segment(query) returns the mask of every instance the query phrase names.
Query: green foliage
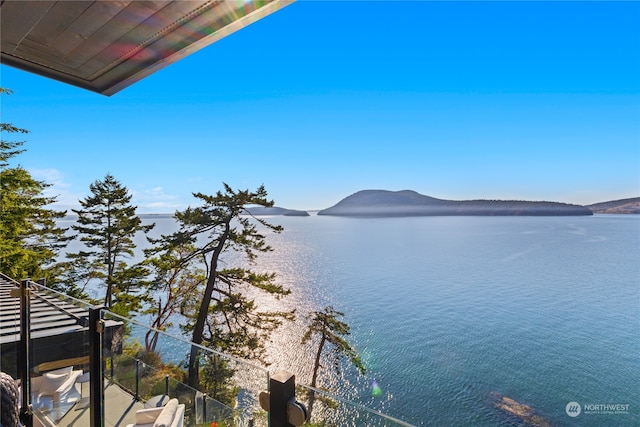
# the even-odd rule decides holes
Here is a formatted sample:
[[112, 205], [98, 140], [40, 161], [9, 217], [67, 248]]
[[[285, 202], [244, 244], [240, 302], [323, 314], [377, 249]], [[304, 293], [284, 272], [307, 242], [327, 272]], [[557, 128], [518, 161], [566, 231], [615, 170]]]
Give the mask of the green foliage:
[[214, 353], [209, 353], [205, 355], [205, 360], [200, 371], [200, 380], [201, 390], [205, 391], [209, 397], [214, 399], [231, 408], [235, 407], [235, 401], [240, 389], [233, 382], [234, 371], [229, 364], [229, 360]]
[[[191, 321], [182, 327], [184, 331], [191, 334], [193, 342], [239, 357], [262, 360], [265, 351], [264, 343], [270, 333], [284, 320], [293, 318], [293, 312], [261, 312], [255, 301], [247, 296], [250, 290], [257, 290], [277, 298], [287, 295], [290, 291], [277, 284], [273, 273], [257, 273], [246, 267], [254, 262], [258, 255], [271, 250], [261, 229], [278, 233], [283, 229], [279, 226], [270, 224], [265, 219], [250, 216], [245, 208], [251, 205], [273, 207], [273, 201], [269, 201], [264, 186], [260, 186], [256, 191], [234, 191], [225, 183], [223, 191], [219, 191], [213, 196], [197, 193], [193, 195], [202, 202], [201, 206], [176, 212], [174, 216], [180, 226], [178, 232], [150, 241], [155, 245], [147, 254], [159, 254], [164, 257], [179, 254], [175, 264], [183, 268], [205, 268], [194, 276], [193, 272], [188, 275], [193, 292], [179, 295], [181, 314]], [[197, 387], [199, 380], [198, 353], [195, 349], [190, 356], [189, 369], [190, 386]], [[244, 255], [236, 257], [241, 265], [235, 266], [225, 263], [222, 269], [222, 256], [229, 253]]]
[[175, 314], [182, 313], [185, 305], [194, 303], [206, 278], [204, 270], [195, 265], [184, 263], [184, 259], [195, 249], [193, 245], [187, 244], [172, 248], [154, 257], [147, 258], [145, 263], [154, 273], [150, 291], [159, 296], [157, 304], [149, 304], [143, 314], [150, 315], [152, 320], [150, 325], [153, 330], [149, 329], [145, 335], [145, 346], [148, 351], [154, 351], [158, 340], [158, 331], [164, 331], [173, 325], [171, 319]]
[[90, 261], [86, 257], [77, 256], [77, 254], [67, 254], [68, 259], [58, 264], [59, 273], [58, 275], [60, 283], [57, 285], [56, 289], [72, 297], [86, 301], [90, 301], [96, 305], [99, 301], [94, 300], [87, 294], [86, 289], [92, 280], [102, 278], [101, 273], [92, 269]]
[[105, 288], [104, 305], [112, 311], [127, 316], [142, 309], [142, 305], [148, 298], [144, 291], [149, 284], [146, 280], [149, 271], [143, 264], [129, 265], [126, 260], [134, 255], [135, 246], [133, 240], [136, 233], [141, 232], [146, 233], [152, 229], [155, 224], [143, 226], [141, 220], [136, 214], [137, 207], [130, 204], [131, 196], [126, 188], [111, 175], [107, 174], [103, 180], [98, 180], [90, 185], [91, 195], [79, 201], [82, 209], [73, 210], [78, 216], [77, 224], [71, 227], [79, 233], [80, 240], [85, 246], [87, 250], [67, 255], [70, 261], [69, 267], [74, 269], [67, 278], [74, 278], [85, 284], [93, 279], [102, 282]]
[[[312, 377], [311, 387], [316, 388], [323, 352], [327, 344], [333, 348], [333, 351], [327, 356], [333, 360], [333, 365], [337, 372], [340, 373], [341, 359], [346, 356], [354, 367], [355, 366], [360, 373], [364, 375], [366, 370], [362, 361], [355, 350], [344, 337], [350, 335], [350, 329], [349, 325], [338, 319], [343, 317], [345, 313], [335, 310], [333, 307], [329, 306], [321, 311], [315, 311], [309, 316], [310, 322], [308, 327], [301, 341], [303, 345], [308, 343], [315, 338], [318, 340], [317, 348]], [[310, 390], [308, 400], [308, 412], [310, 417], [313, 408], [313, 404], [315, 400], [315, 393]], [[324, 403], [331, 405], [328, 401]]]
[[[336, 310], [333, 307], [329, 306], [322, 311], [313, 312], [310, 318], [311, 321], [302, 339], [302, 344], [309, 342], [313, 336], [319, 336], [322, 343], [332, 345], [334, 349], [333, 356], [339, 360], [345, 355], [363, 376], [366, 370], [361, 360], [355, 351], [344, 337], [350, 334], [350, 329], [349, 325], [338, 319], [345, 314]], [[336, 363], [334, 366], [339, 374], [340, 365]]]
[[[42, 181], [36, 180], [21, 166], [10, 167], [10, 160], [26, 150], [22, 148], [24, 141], [10, 141], [5, 139], [7, 134], [27, 134], [27, 130], [16, 127], [8, 123], [0, 123], [0, 207], [0, 265], [4, 273], [17, 280], [29, 277], [35, 280], [45, 278], [50, 286], [56, 283], [56, 258], [60, 251], [72, 237], [65, 236], [66, 229], [57, 227], [56, 220], [64, 217], [67, 211], [57, 211], [46, 207], [56, 201], [56, 197], [48, 197], [43, 192], [52, 185]], [[11, 94], [10, 90], [0, 88], [0, 94]]]
[[139, 361], [138, 368], [137, 389], [141, 398], [145, 400], [157, 395], [165, 393], [165, 378], [168, 376], [172, 381], [181, 383], [185, 381], [185, 374], [184, 370], [174, 364], [164, 362], [159, 353], [153, 352], [146, 352], [142, 347], [138, 341], [134, 340], [124, 346], [122, 354], [117, 354], [107, 360], [106, 372], [111, 372], [112, 368], [110, 364], [113, 359], [113, 370], [114, 376], [112, 380], [116, 381], [121, 387], [133, 394], [135, 393], [136, 387], [136, 360]]

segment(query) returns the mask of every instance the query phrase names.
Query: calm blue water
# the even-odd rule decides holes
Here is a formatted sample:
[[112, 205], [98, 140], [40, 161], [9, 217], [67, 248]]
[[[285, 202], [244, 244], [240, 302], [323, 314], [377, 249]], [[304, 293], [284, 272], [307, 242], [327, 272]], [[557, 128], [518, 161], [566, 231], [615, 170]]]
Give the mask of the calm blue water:
[[[261, 266], [279, 273], [283, 282], [292, 288], [300, 313], [330, 305], [343, 312], [352, 329], [351, 340], [361, 354], [369, 371], [364, 379], [351, 380], [353, 387], [346, 387], [334, 379], [331, 383], [351, 398], [416, 425], [451, 426], [506, 426], [519, 424], [494, 407], [491, 392], [497, 392], [534, 407], [538, 414], [554, 425], [640, 426], [640, 216], [598, 216], [588, 217], [437, 217], [362, 219], [311, 216], [307, 218], [273, 217], [286, 228], [283, 234], [269, 238], [277, 250], [262, 260]], [[286, 330], [280, 342], [285, 352], [272, 351], [274, 366], [298, 372], [299, 380], [309, 381], [310, 354], [301, 356], [297, 344], [305, 326], [301, 323]], [[583, 405], [598, 404], [629, 404], [628, 414], [583, 414], [571, 419], [564, 410], [572, 400]], [[381, 386], [384, 395], [373, 398], [370, 383], [374, 380]]]
[[[275, 251], [260, 258], [257, 268], [277, 272], [281, 282], [292, 289], [292, 295], [280, 302], [257, 298], [264, 308], [297, 307], [299, 320], [280, 329], [269, 348], [270, 370], [285, 369], [295, 373], [298, 382], [309, 383], [313, 361], [313, 349], [300, 347], [306, 313], [330, 305], [346, 314], [344, 320], [352, 326], [351, 343], [358, 349], [368, 370], [365, 378], [348, 369], [340, 378], [327, 369], [323, 384], [343, 396], [419, 426], [528, 426], [494, 407], [492, 393], [496, 392], [531, 406], [553, 426], [640, 426], [640, 216], [597, 216], [591, 217], [433, 217], [365, 219], [314, 216], [308, 217], [272, 217], [271, 221], [284, 225], [284, 233], [268, 237]], [[594, 413], [593, 405], [628, 405], [627, 413]], [[170, 218], [156, 219], [157, 232], [167, 233], [175, 227]], [[569, 402], [579, 402], [583, 412], [573, 419], [564, 411]], [[384, 393], [372, 397], [371, 384], [375, 379]]]

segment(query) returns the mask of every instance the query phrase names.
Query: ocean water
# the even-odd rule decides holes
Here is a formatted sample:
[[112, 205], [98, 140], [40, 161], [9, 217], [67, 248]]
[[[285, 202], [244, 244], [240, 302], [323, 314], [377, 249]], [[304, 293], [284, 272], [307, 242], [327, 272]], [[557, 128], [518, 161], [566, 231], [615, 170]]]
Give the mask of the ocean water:
[[[271, 353], [274, 365], [296, 372], [299, 381], [310, 381], [311, 354], [298, 345], [304, 326], [304, 313], [330, 305], [345, 313], [345, 320], [352, 328], [350, 339], [369, 369], [364, 379], [353, 373], [327, 379], [326, 384], [351, 399], [416, 425], [445, 426], [499, 426], [528, 425], [494, 407], [496, 392], [530, 406], [552, 425], [585, 426], [640, 426], [640, 216], [597, 216], [590, 217], [430, 217], [363, 219], [313, 216], [305, 218], [273, 217], [286, 231], [269, 239], [276, 251], [262, 258], [259, 267], [278, 272], [282, 281], [294, 291], [291, 299], [298, 310], [300, 321], [281, 332]], [[565, 407], [572, 401], [581, 404], [582, 414], [569, 417]], [[628, 405], [626, 412], [608, 413], [597, 405]], [[371, 381], [376, 381], [383, 393], [379, 397], [372, 396]]]
[[[505, 396], [534, 408], [535, 414], [555, 426], [640, 426], [640, 216], [595, 215], [591, 217], [460, 217], [348, 218], [315, 216], [306, 217], [271, 217], [270, 221], [283, 225], [284, 233], [267, 236], [275, 251], [260, 257], [255, 269], [278, 272], [279, 282], [292, 289], [292, 295], [278, 301], [256, 295], [259, 306], [273, 309], [296, 308], [299, 319], [276, 332], [269, 346], [270, 370], [285, 369], [295, 373], [298, 383], [310, 383], [314, 349], [300, 345], [308, 312], [330, 306], [345, 313], [344, 319], [351, 327], [350, 341], [362, 357], [368, 372], [363, 377], [346, 365], [340, 375], [324, 369], [321, 384], [343, 397], [419, 426], [534, 426], [495, 407], [496, 396]], [[154, 234], [167, 233], [176, 229], [171, 217], [145, 217], [157, 224]], [[567, 412], [568, 403], [580, 404], [581, 413]], [[383, 393], [373, 396], [372, 382], [377, 383]]]

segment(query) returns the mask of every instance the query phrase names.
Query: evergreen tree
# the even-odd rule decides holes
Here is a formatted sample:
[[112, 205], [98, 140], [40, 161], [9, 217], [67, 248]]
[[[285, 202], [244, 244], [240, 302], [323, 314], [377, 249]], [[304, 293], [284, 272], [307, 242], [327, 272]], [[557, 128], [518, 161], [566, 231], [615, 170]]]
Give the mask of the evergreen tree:
[[184, 259], [196, 249], [192, 245], [181, 246], [147, 259], [145, 263], [154, 271], [154, 277], [149, 291], [158, 296], [157, 305], [152, 303], [144, 313], [151, 316], [150, 328], [145, 335], [145, 350], [150, 353], [155, 351], [159, 335], [157, 331], [164, 331], [168, 328], [173, 326], [171, 319], [183, 311], [189, 295], [197, 295], [206, 278], [203, 270], [195, 265], [183, 264]]
[[[198, 291], [190, 294], [183, 294], [182, 314], [193, 321], [183, 327], [184, 331], [191, 334], [191, 341], [239, 357], [263, 360], [265, 342], [269, 333], [279, 326], [284, 319], [293, 319], [293, 312], [261, 312], [248, 294], [256, 290], [277, 297], [288, 295], [290, 291], [275, 283], [275, 273], [258, 273], [245, 266], [254, 262], [259, 253], [271, 251], [257, 225], [261, 225], [268, 231], [281, 232], [282, 228], [259, 218], [248, 215], [246, 207], [250, 205], [273, 207], [273, 201], [269, 201], [264, 186], [260, 186], [255, 192], [233, 190], [224, 183], [224, 192], [219, 191], [213, 196], [194, 192], [195, 197], [203, 202], [202, 206], [174, 213], [180, 229], [176, 232], [151, 242], [157, 245], [148, 253], [165, 251], [170, 252], [178, 248], [192, 247], [189, 253], [182, 253], [181, 262], [183, 266], [194, 264], [205, 267], [205, 281], [198, 286]], [[189, 384], [194, 387], [199, 387], [200, 350], [193, 345], [189, 360]], [[225, 254], [231, 254], [229, 258], [222, 259]], [[234, 261], [241, 265], [232, 266]]]
[[233, 381], [234, 372], [229, 359], [218, 354], [209, 352], [204, 357], [203, 367], [200, 371], [200, 388], [206, 392], [207, 396], [231, 408], [235, 407], [235, 401], [240, 389]]
[[129, 265], [126, 260], [133, 256], [135, 247], [133, 239], [137, 232], [148, 233], [156, 224], [142, 225], [141, 220], [136, 214], [137, 207], [130, 204], [132, 196], [124, 186], [108, 173], [103, 180], [98, 180], [90, 185], [91, 195], [79, 201], [82, 209], [72, 211], [78, 215], [77, 225], [72, 225], [73, 229], [79, 233], [80, 239], [86, 249], [69, 255], [76, 279], [98, 279], [105, 285], [104, 304], [110, 310], [126, 316], [141, 309], [143, 302], [149, 298], [143, 291], [147, 285], [148, 268], [141, 264]]
[[[52, 185], [35, 179], [21, 166], [10, 167], [10, 160], [24, 151], [23, 147], [24, 141], [13, 141], [5, 140], [5, 134], [27, 134], [27, 130], [16, 127], [8, 123], [0, 123], [0, 207], [0, 267], [3, 273], [17, 280], [28, 278], [35, 280], [45, 278], [49, 284], [56, 284], [56, 266], [55, 261], [60, 251], [72, 237], [64, 235], [67, 229], [58, 227], [56, 221], [65, 215], [67, 211], [57, 211], [46, 207], [56, 201], [56, 197], [45, 196], [44, 191]], [[0, 94], [11, 94], [9, 90], [0, 88]]]
[[[350, 329], [349, 325], [338, 319], [344, 316], [344, 313], [335, 310], [330, 306], [321, 311], [316, 311], [311, 314], [310, 319], [311, 321], [302, 339], [302, 344], [306, 344], [314, 338], [318, 339], [318, 346], [316, 352], [314, 366], [311, 383], [311, 387], [316, 388], [321, 362], [323, 352], [327, 344], [334, 348], [330, 356], [333, 360], [335, 369], [339, 372], [340, 366], [340, 361], [345, 355], [363, 376], [366, 370], [361, 360], [356, 352], [344, 337], [350, 334]], [[308, 413], [310, 418], [315, 400], [315, 394], [312, 389], [309, 396]]]

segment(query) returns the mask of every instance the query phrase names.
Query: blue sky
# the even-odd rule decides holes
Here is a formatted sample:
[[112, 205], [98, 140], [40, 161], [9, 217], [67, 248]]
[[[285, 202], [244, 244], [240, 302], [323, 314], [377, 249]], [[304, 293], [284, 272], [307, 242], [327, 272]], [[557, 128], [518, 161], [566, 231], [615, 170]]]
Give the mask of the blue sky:
[[89, 185], [109, 172], [132, 192], [140, 213], [174, 212], [197, 202], [192, 192], [215, 193], [226, 182], [236, 189], [254, 189], [262, 183], [278, 206], [309, 210], [326, 208], [360, 189], [414, 190], [441, 199], [497, 199], [548, 200], [583, 204], [640, 196], [640, 2], [454, 2], [306, 1], [302, 0], [156, 73], [113, 96], [106, 97], [1, 65], [1, 85], [15, 93], [2, 99], [2, 120], [30, 130], [23, 154], [15, 159], [35, 176], [53, 184], [59, 208], [70, 208], [89, 194]]

